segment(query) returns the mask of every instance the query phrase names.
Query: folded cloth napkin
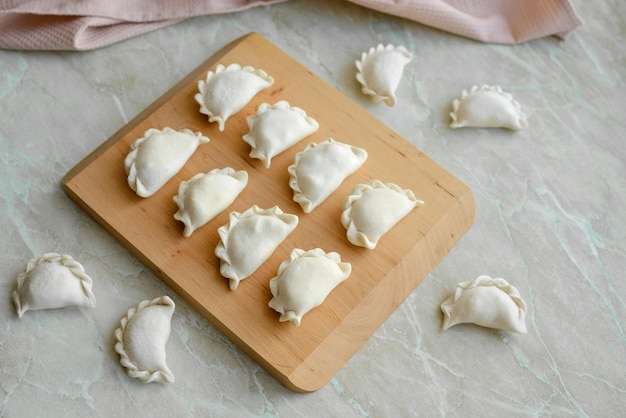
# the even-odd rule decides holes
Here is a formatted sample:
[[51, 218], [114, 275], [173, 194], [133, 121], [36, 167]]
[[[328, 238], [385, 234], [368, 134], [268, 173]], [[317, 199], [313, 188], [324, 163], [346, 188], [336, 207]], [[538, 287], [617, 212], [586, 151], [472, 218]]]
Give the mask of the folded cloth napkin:
[[[56, 0], [1, 0], [0, 5], [0, 48], [9, 49], [54, 50], [88, 50], [111, 44], [179, 21], [194, 16], [234, 12], [257, 6], [280, 2], [285, 0], [91, 0], [76, 1]], [[516, 43], [550, 35], [564, 36], [582, 23], [569, 0], [349, 0], [354, 3], [376, 10], [416, 21], [446, 31], [485, 42], [502, 43]]]
[[0, 48], [9, 49], [40, 50], [88, 50], [104, 46], [166, 26], [194, 16], [234, 12], [261, 5], [266, 5], [286, 0], [98, 0], [68, 1], [64, 0], [0, 0]]
[[404, 17], [439, 29], [484, 42], [497, 43], [518, 43], [551, 35], [564, 38], [582, 22], [569, 0], [349, 0], [362, 5], [386, 13]]

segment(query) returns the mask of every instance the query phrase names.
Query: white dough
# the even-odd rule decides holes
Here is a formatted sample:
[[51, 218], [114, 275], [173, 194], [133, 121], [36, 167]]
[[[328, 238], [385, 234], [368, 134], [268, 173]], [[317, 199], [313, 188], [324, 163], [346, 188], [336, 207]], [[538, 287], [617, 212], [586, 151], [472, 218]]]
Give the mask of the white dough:
[[503, 91], [499, 86], [490, 86], [484, 85], [480, 87], [474, 86], [468, 91], [463, 89], [461, 98], [453, 100], [453, 110], [450, 114], [452, 119], [451, 128], [471, 127], [486, 128], [507, 128], [513, 130], [520, 130], [528, 125], [525, 114], [521, 111], [521, 107], [518, 102], [514, 100], [512, 95]]
[[216, 256], [220, 258], [220, 274], [229, 280], [230, 289], [235, 290], [238, 286], [239, 282], [250, 276], [267, 260], [285, 238], [294, 230], [298, 223], [298, 216], [290, 214], [286, 214], [277, 206], [264, 210], [255, 205], [242, 213], [231, 211], [229, 223], [219, 228], [218, 233], [220, 237], [220, 241], [215, 249]]
[[374, 102], [382, 101], [388, 106], [393, 107], [397, 101], [395, 93], [402, 77], [405, 65], [410, 62], [412, 56], [405, 47], [401, 46], [395, 47], [390, 44], [386, 46], [379, 44], [376, 48], [372, 47], [367, 53], [362, 53], [361, 59], [356, 61], [356, 66], [358, 70], [356, 78], [362, 86], [362, 92], [367, 95], [371, 96]]
[[170, 335], [171, 327], [171, 319], [175, 310], [175, 304], [167, 295], [153, 300], [144, 300], [136, 307], [129, 309], [126, 316], [121, 319], [121, 326], [114, 331], [116, 340], [115, 349], [120, 355], [120, 362], [126, 369], [129, 376], [140, 380], [145, 383], [156, 382], [174, 382], [174, 376], [166, 364], [166, 352], [165, 347]]
[[352, 244], [374, 250], [380, 238], [416, 207], [424, 202], [417, 199], [411, 190], [404, 190], [392, 183], [385, 184], [378, 180], [374, 180], [367, 184], [360, 184], [355, 187], [350, 195], [344, 202], [344, 210], [341, 217], [342, 224], [347, 229], [347, 238]]
[[218, 122], [219, 130], [224, 132], [224, 126], [229, 117], [240, 111], [257, 93], [273, 84], [274, 79], [262, 70], [248, 66], [242, 67], [234, 62], [227, 67], [221, 64], [217, 65], [215, 72], [211, 71], [207, 73], [206, 80], [198, 80], [198, 91], [194, 97], [199, 106], [201, 113], [209, 116], [209, 122]]
[[332, 290], [343, 281], [348, 278], [351, 273], [351, 263], [342, 262], [339, 254], [335, 252], [326, 253], [319, 248], [307, 251], [296, 249], [292, 250], [289, 260], [282, 262], [278, 270], [277, 276], [271, 279], [269, 283], [270, 289], [273, 296], [269, 303], [270, 307], [280, 313], [279, 322], [291, 321], [295, 326], [299, 326], [303, 315], [321, 304]]
[[198, 132], [194, 133], [188, 129], [177, 131], [167, 127], [162, 130], [154, 129], [148, 129], [143, 136], [132, 143], [130, 148], [131, 150], [125, 159], [125, 169], [128, 176], [127, 180], [130, 187], [140, 197], [148, 197], [154, 194], [174, 176], [179, 172], [200, 144], [208, 143], [210, 139]]
[[17, 288], [12, 294], [12, 298], [15, 304], [17, 313], [20, 318], [27, 310], [54, 309], [73, 305], [92, 308], [96, 306], [96, 301], [92, 289], [92, 280], [85, 272], [84, 267], [69, 255], [62, 255], [55, 253], [48, 253], [38, 258], [32, 258], [28, 263], [25, 271], [19, 274], [17, 278]]
[[299, 203], [305, 213], [309, 213], [319, 205], [335, 191], [347, 177], [356, 171], [364, 162], [367, 158], [367, 153], [364, 149], [348, 145], [330, 138], [319, 144], [311, 143], [303, 151], [296, 154], [293, 165], [288, 168], [290, 176], [289, 184], [293, 191], [293, 200]]
[[499, 278], [494, 279], [483, 274], [472, 281], [457, 283], [454, 294], [444, 301], [441, 306], [444, 316], [442, 327], [443, 331], [457, 324], [466, 323], [471, 323], [486, 327], [521, 333], [527, 333], [525, 322], [527, 307], [516, 288], [510, 285], [506, 280]]
[[177, 204], [179, 209], [174, 215], [175, 219], [185, 224], [183, 235], [188, 238], [195, 230], [204, 225], [226, 209], [236, 198], [247, 185], [248, 175], [245, 170], [236, 171], [229, 167], [222, 169], [214, 169], [206, 173], [195, 174], [191, 179], [181, 182], [178, 193], [173, 199]]
[[270, 167], [271, 159], [313, 133], [319, 128], [318, 122], [311, 118], [301, 108], [291, 107], [287, 101], [280, 101], [273, 105], [264, 103], [259, 106], [256, 115], [248, 117], [249, 133], [243, 136], [243, 140], [251, 146], [250, 157], [259, 159], [264, 162], [266, 168]]

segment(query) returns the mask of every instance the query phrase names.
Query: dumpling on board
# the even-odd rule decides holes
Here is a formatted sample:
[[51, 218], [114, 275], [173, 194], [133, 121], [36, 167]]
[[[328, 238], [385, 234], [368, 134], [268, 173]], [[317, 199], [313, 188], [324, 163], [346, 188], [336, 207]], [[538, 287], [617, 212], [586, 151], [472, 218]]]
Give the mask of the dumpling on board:
[[289, 185], [293, 190], [293, 198], [302, 208], [305, 213], [309, 213], [319, 205], [335, 191], [347, 177], [356, 171], [366, 161], [368, 154], [364, 149], [339, 142], [329, 138], [320, 144], [311, 143], [302, 151], [296, 154], [293, 165], [288, 168], [290, 176]]
[[454, 99], [452, 104], [453, 110], [450, 114], [452, 121], [450, 125], [451, 128], [473, 127], [482, 128], [507, 128], [513, 130], [519, 130], [526, 127], [528, 124], [525, 114], [522, 112], [520, 104], [514, 100], [511, 94], [503, 91], [499, 86], [492, 86], [484, 85], [480, 87], [474, 86], [469, 90], [463, 90], [460, 98]]
[[252, 275], [271, 255], [285, 238], [294, 230], [298, 223], [298, 219], [296, 215], [284, 213], [278, 206], [268, 209], [262, 209], [255, 205], [242, 213], [231, 211], [229, 222], [218, 229], [220, 240], [215, 249], [215, 254], [220, 260], [220, 274], [229, 280], [229, 285], [232, 290], [236, 289], [240, 281]]
[[196, 150], [198, 146], [209, 142], [209, 138], [199, 132], [195, 133], [188, 129], [177, 131], [167, 127], [162, 130], [152, 128], [145, 131], [143, 137], [138, 139], [131, 144], [129, 153], [124, 161], [129, 187], [141, 197], [149, 197], [155, 193], [173, 177], [179, 172]]
[[289, 260], [283, 261], [279, 267], [277, 276], [270, 280], [269, 285], [273, 297], [269, 302], [269, 306], [281, 314], [279, 322], [291, 321], [296, 327], [300, 325], [303, 315], [312, 309], [322, 304], [328, 295], [335, 287], [348, 278], [351, 273], [351, 263], [342, 262], [339, 254], [335, 252], [325, 253], [320, 247], [307, 251], [296, 248], [291, 252]]
[[527, 306], [516, 288], [503, 279], [499, 278], [492, 278], [486, 275], [482, 275], [471, 281], [466, 281], [457, 284], [453, 295], [446, 299], [440, 306], [444, 316], [442, 327], [443, 331], [457, 324], [466, 323], [471, 323], [486, 327], [521, 333], [527, 333], [525, 322]]
[[250, 157], [260, 159], [264, 164], [266, 168], [270, 167], [271, 159], [313, 133], [319, 128], [318, 122], [307, 115], [305, 111], [297, 107], [293, 107], [286, 101], [280, 101], [272, 105], [264, 103], [259, 106], [256, 114], [247, 118], [250, 132], [243, 136], [243, 140], [251, 146]]
[[27, 310], [55, 309], [73, 305], [92, 308], [96, 306], [96, 301], [92, 289], [92, 279], [86, 274], [83, 266], [69, 255], [62, 255], [55, 253], [48, 253], [40, 257], [31, 259], [28, 263], [26, 269], [17, 276], [17, 288], [12, 294], [12, 298], [15, 304], [17, 313], [20, 318]]
[[120, 364], [126, 368], [129, 376], [140, 380], [145, 383], [156, 382], [174, 382], [175, 378], [173, 374], [166, 364], [166, 344], [169, 338], [171, 329], [171, 319], [175, 310], [175, 304], [167, 295], [153, 300], [144, 300], [136, 307], [129, 309], [126, 316], [121, 319], [120, 327], [115, 330], [116, 345], [115, 350], [120, 356]]
[[373, 47], [367, 52], [362, 53], [361, 58], [355, 62], [358, 71], [355, 77], [361, 85], [363, 93], [371, 96], [374, 102], [382, 101], [388, 106], [393, 107], [397, 101], [395, 93], [403, 75], [405, 65], [411, 61], [412, 56], [405, 47], [379, 44], [376, 48]]
[[398, 185], [391, 183], [385, 184], [378, 180], [374, 180], [367, 184], [358, 184], [344, 202], [344, 210], [341, 217], [342, 224], [347, 229], [347, 238], [352, 244], [374, 250], [380, 238], [416, 207], [424, 202], [417, 199], [411, 190], [403, 190]]
[[174, 215], [175, 219], [184, 223], [185, 227], [183, 233], [184, 237], [189, 237], [194, 231], [204, 225], [226, 209], [236, 198], [247, 185], [248, 175], [245, 170], [236, 171], [232, 168], [227, 167], [222, 169], [214, 169], [206, 173], [198, 173], [188, 180], [181, 182], [178, 192], [173, 198], [179, 209]]
[[215, 72], [209, 70], [205, 80], [198, 80], [198, 92], [194, 97], [196, 101], [200, 106], [200, 113], [207, 115], [210, 122], [217, 122], [220, 131], [224, 131], [225, 123], [229, 117], [240, 111], [258, 92], [269, 87], [274, 83], [274, 79], [264, 71], [250, 66], [241, 67], [241, 65], [234, 63], [226, 67], [221, 64], [217, 65]]

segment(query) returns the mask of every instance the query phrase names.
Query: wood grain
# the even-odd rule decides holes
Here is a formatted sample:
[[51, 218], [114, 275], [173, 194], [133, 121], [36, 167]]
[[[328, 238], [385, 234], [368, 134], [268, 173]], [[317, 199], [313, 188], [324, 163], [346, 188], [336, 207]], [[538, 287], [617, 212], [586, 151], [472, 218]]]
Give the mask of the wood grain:
[[[205, 62], [71, 170], [62, 181], [66, 193], [168, 285], [284, 385], [293, 391], [308, 392], [321, 388], [350, 358], [422, 280], [471, 226], [474, 219], [473, 197], [468, 187], [348, 98], [258, 34], [250, 34], [231, 43]], [[234, 291], [229, 290], [228, 281], [219, 274], [219, 261], [213, 253], [219, 239], [216, 229], [227, 222], [230, 210], [242, 212], [254, 204], [266, 209], [277, 204], [283, 211], [300, 216], [299, 226], [279, 247], [269, 260]], [[307, 250], [316, 247], [341, 253], [342, 260], [352, 263], [353, 274], [330, 294], [324, 304], [305, 315], [300, 327], [278, 322], [279, 315], [267, 306], [271, 296], [267, 282], [276, 274], [278, 266], [295, 247]], [[127, 185], [123, 162], [131, 143], [150, 128], [165, 128], [200, 130], [212, 140], [209, 144], [201, 145], [182, 170], [156, 194], [146, 199], [138, 197]], [[329, 137], [366, 149], [370, 155], [363, 167], [347, 179], [332, 196], [308, 215], [292, 199], [287, 170], [295, 155], [310, 142], [320, 142]], [[414, 192], [425, 204], [414, 210], [381, 239], [375, 250], [356, 247], [348, 243], [340, 218], [343, 201], [357, 183], [366, 183], [373, 179], [395, 183]], [[183, 225], [172, 218], [177, 206], [171, 198], [177, 193], [179, 183], [197, 173], [228, 166], [248, 170], [248, 186], [229, 208], [187, 239], [182, 236]], [[275, 79], [274, 85], [258, 94], [244, 109], [227, 121], [225, 132], [219, 132], [216, 124], [209, 124], [193, 98], [199, 80], [218, 64], [237, 63], [263, 69]], [[246, 119], [263, 102], [273, 103], [283, 100], [303, 109], [320, 123], [320, 130], [273, 160], [267, 170], [261, 161], [248, 157], [250, 147], [241, 139], [248, 131]]]

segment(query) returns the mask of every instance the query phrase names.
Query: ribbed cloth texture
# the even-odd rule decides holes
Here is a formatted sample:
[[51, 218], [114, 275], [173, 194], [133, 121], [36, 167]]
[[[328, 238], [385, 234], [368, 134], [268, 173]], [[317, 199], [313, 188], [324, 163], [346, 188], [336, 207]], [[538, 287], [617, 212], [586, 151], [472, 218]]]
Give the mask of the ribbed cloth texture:
[[[284, 0], [87, 0], [80, 1], [61, 0], [0, 0], [0, 48], [30, 50], [88, 50], [108, 45], [179, 21], [194, 16], [234, 12], [257, 6], [276, 3]], [[354, 3], [379, 11], [409, 19], [455, 34], [485, 42], [496, 43], [516, 43], [551, 35], [563, 37], [583, 23], [568, 0], [349, 0]]]
[[359, 4], [386, 13], [404, 17], [455, 34], [489, 43], [518, 43], [555, 34], [562, 38], [582, 23], [569, 0], [375, 0], [349, 0]]

